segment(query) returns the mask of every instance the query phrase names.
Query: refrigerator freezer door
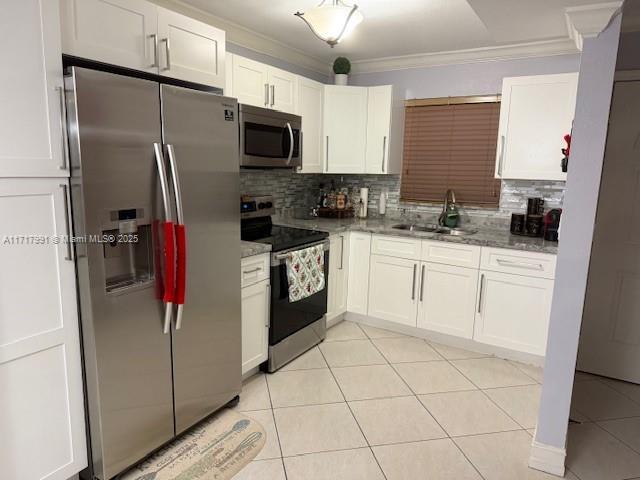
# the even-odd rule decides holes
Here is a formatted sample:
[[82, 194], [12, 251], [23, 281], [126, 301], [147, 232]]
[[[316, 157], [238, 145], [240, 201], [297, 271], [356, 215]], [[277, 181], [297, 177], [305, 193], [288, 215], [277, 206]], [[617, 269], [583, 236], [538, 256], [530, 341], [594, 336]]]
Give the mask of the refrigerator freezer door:
[[[154, 156], [154, 142], [161, 142], [159, 84], [147, 81], [74, 67], [72, 76], [67, 79], [72, 165], [71, 187], [75, 235], [93, 235], [86, 244], [76, 245], [87, 391], [93, 474], [98, 479], [109, 479], [172, 438], [174, 431], [170, 334], [164, 334], [161, 296], [154, 282], [161, 274], [152, 254], [158, 245], [154, 227], [163, 219], [159, 190], [158, 171]], [[103, 235], [123, 235], [108, 243], [101, 243]]]
[[174, 387], [176, 432], [180, 433], [234, 398], [241, 390], [241, 303], [240, 280], [239, 158], [237, 112], [236, 100], [207, 93], [161, 85], [161, 96], [164, 140], [167, 160], [173, 159], [178, 175], [186, 241], [185, 292], [181, 326], [173, 332]]

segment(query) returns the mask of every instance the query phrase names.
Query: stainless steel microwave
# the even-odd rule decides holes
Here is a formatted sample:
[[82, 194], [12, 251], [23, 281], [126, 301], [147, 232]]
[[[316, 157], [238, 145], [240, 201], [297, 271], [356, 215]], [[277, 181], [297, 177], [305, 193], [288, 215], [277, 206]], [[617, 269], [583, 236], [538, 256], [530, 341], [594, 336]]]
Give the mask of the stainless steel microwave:
[[300, 116], [249, 105], [241, 104], [239, 108], [240, 148], [240, 167], [282, 168], [293, 168], [302, 166], [302, 133], [301, 126], [302, 120]]

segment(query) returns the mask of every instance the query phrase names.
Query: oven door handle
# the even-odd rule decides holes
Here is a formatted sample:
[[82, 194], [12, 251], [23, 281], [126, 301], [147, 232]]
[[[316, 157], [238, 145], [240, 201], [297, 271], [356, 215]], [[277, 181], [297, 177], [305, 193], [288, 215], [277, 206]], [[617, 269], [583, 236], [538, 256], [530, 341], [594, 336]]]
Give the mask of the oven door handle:
[[302, 245], [296, 248], [290, 249], [285, 252], [277, 253], [273, 253], [271, 257], [271, 266], [277, 266], [283, 264], [289, 256], [290, 253], [307, 248], [310, 248], [319, 245], [324, 245], [324, 252], [329, 252], [329, 240], [322, 240], [324, 241], [317, 242], [307, 245]]
[[290, 142], [290, 147], [288, 157], [286, 164], [289, 166], [292, 160], [294, 149], [294, 136], [292, 128], [290, 123], [288, 122], [287, 121], [286, 126], [289, 132]]

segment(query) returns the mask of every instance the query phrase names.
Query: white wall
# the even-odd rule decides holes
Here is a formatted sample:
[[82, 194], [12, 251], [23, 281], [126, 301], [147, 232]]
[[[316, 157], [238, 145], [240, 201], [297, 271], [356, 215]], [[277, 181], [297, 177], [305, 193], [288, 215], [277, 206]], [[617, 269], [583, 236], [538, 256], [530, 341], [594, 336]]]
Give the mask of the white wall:
[[432, 98], [452, 96], [469, 96], [501, 93], [503, 77], [578, 72], [580, 65], [580, 54], [519, 59], [513, 60], [491, 61], [408, 69], [375, 73], [355, 74], [350, 77], [350, 84], [365, 86], [391, 84], [407, 91], [405, 98]]
[[582, 56], [569, 171], [565, 194], [564, 208], [545, 366], [544, 383], [535, 442], [563, 450], [565, 446], [578, 344], [601, 175], [607, 131], [620, 29], [620, 15], [597, 38], [585, 39]]

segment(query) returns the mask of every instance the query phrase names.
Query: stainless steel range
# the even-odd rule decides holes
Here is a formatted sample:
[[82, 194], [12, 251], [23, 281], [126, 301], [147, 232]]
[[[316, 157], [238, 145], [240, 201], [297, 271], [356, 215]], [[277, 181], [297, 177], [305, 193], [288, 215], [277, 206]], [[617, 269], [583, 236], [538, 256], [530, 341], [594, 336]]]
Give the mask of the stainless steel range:
[[[271, 216], [275, 211], [274, 199], [270, 196], [253, 197], [242, 197], [241, 204], [241, 236], [243, 240], [269, 244], [272, 248], [271, 259], [271, 290], [268, 371], [273, 372], [325, 339], [326, 330], [327, 292], [329, 265], [329, 246], [328, 233], [324, 232], [273, 225]], [[325, 286], [322, 290], [304, 299], [294, 302], [289, 302], [286, 260], [290, 252], [313, 246], [322, 243], [324, 250], [324, 264]]]

